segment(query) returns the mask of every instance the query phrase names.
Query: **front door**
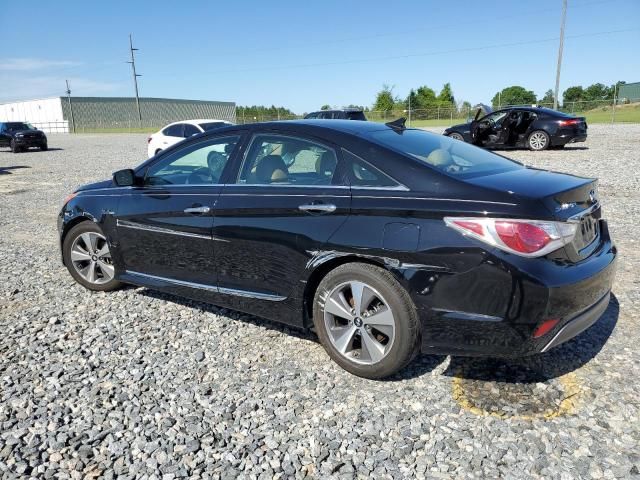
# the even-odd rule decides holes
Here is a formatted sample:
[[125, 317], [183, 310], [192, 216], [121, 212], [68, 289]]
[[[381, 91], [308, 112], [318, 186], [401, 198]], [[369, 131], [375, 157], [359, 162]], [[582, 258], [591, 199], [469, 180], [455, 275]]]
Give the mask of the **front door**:
[[349, 187], [339, 185], [335, 174], [340, 152], [332, 146], [311, 139], [295, 137], [274, 133], [254, 135], [234, 182], [225, 186], [217, 204], [213, 233], [220, 291], [258, 298], [283, 299], [291, 296], [300, 283], [307, 262], [326, 243], [349, 215], [351, 198]]
[[211, 237], [214, 207], [221, 190], [219, 180], [240, 139], [239, 134], [221, 137], [204, 139], [162, 156], [146, 170], [143, 186], [132, 187], [129, 194], [123, 196], [118, 206], [117, 217], [117, 227], [120, 246], [119, 251], [127, 273], [160, 279], [194, 283], [203, 286], [215, 286], [216, 280], [214, 253]]

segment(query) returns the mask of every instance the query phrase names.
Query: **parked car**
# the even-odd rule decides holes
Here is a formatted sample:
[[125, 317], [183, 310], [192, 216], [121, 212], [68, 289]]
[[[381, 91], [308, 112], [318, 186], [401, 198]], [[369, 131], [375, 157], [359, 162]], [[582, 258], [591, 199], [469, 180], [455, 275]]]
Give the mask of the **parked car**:
[[368, 378], [383, 378], [402, 368], [419, 352], [510, 357], [546, 352], [591, 326], [607, 308], [615, 270], [616, 250], [599, 206], [597, 180], [530, 168], [480, 148], [439, 135], [403, 127], [402, 122], [386, 124], [346, 121], [301, 120], [224, 127], [181, 142], [134, 168], [115, 172], [111, 179], [81, 187], [69, 196], [57, 218], [63, 261], [72, 277], [89, 290], [111, 291], [124, 283], [139, 285], [253, 314], [300, 328], [314, 328], [328, 355], [349, 372]]
[[346, 109], [332, 110], [323, 110], [307, 114], [304, 118], [307, 119], [335, 119], [358, 120], [365, 121], [367, 120], [362, 109], [356, 108], [344, 108]]
[[587, 124], [584, 117], [577, 117], [547, 108], [533, 107], [510, 107], [481, 116], [483, 110], [478, 109], [474, 120], [468, 123], [453, 126], [446, 129], [444, 135], [476, 145], [487, 148], [528, 148], [532, 150], [544, 150], [548, 148], [563, 148], [566, 144], [587, 141]]
[[18, 153], [32, 147], [40, 148], [40, 150], [48, 150], [47, 136], [41, 131], [26, 122], [2, 122], [0, 125], [0, 147], [9, 147], [13, 153]]
[[214, 119], [200, 119], [196, 120], [186, 120], [172, 123], [164, 127], [159, 131], [148, 137], [148, 157], [151, 157], [171, 146], [187, 138], [197, 134], [233, 124], [227, 121]]

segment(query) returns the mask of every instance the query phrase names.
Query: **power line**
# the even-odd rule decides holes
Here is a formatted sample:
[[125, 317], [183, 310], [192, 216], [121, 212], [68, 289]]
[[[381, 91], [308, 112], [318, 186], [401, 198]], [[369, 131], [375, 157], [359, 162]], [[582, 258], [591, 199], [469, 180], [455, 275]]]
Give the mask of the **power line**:
[[[479, 51], [517, 46], [521, 46], [559, 41], [559, 37], [552, 37], [543, 39], [499, 44], [494, 44], [476, 47], [469, 47], [410, 54], [375, 57], [371, 57], [364, 59], [356, 59], [340, 61], [312, 63], [308, 64], [295, 64], [283, 66], [265, 67], [254, 67], [214, 71], [205, 73], [210, 74], [239, 73], [244, 72], [274, 70], [286, 70], [290, 69], [355, 64], [375, 62], [400, 59], [415, 58], [448, 54]], [[630, 32], [636, 31], [640, 31], [640, 28], [625, 29], [586, 33], [566, 36], [565, 38], [580, 38]]]

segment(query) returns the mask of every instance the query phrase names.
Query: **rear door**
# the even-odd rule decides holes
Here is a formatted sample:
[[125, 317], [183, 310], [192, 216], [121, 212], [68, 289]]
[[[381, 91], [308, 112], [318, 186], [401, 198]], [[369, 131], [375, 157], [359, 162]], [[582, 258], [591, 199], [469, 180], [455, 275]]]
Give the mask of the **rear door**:
[[184, 124], [178, 123], [165, 128], [162, 132], [163, 136], [161, 140], [162, 144], [160, 148], [165, 149], [183, 140], [184, 138]]
[[[256, 298], [281, 299], [289, 297], [298, 285], [308, 261], [325, 244], [348, 217], [350, 209], [350, 188], [338, 181], [336, 173], [341, 154], [335, 146], [312, 138], [275, 132], [256, 133], [251, 140], [232, 183], [226, 184], [217, 204], [213, 233], [218, 271], [218, 281], [221, 292], [238, 293]], [[286, 163], [283, 157], [290, 158]]]
[[222, 186], [219, 180], [241, 139], [241, 134], [229, 134], [187, 144], [171, 153], [163, 155], [146, 170], [143, 185], [130, 188], [130, 192], [122, 197], [116, 215], [120, 254], [127, 274], [178, 282], [187, 282], [214, 288], [216, 283], [214, 253], [211, 234], [214, 207]]

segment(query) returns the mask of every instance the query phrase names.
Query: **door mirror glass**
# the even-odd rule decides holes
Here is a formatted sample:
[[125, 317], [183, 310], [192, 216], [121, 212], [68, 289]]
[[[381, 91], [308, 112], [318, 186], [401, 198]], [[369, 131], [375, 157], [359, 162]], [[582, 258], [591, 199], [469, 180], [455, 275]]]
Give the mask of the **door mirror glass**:
[[135, 181], [135, 172], [131, 169], [125, 169], [117, 171], [113, 174], [113, 180], [116, 185], [121, 187], [128, 186], [132, 186]]

